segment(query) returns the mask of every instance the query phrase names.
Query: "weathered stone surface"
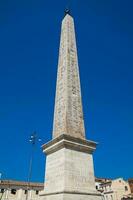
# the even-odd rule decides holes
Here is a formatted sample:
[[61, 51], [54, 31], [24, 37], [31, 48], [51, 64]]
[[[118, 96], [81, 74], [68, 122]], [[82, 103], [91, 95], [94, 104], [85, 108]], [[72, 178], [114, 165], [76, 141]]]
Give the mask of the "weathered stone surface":
[[69, 15], [67, 14], [63, 20], [62, 25], [61, 34], [61, 38], [59, 56], [58, 69], [57, 78], [56, 95], [55, 106], [54, 119], [53, 134], [53, 138], [57, 137], [62, 134], [67, 134], [76, 137], [83, 138], [85, 137], [84, 124], [82, 108], [81, 95], [80, 84], [79, 75], [78, 64], [77, 53], [75, 35], [73, 18]]
[[94, 174], [93, 170], [93, 166], [92, 155], [85, 153], [75, 151], [68, 149], [62, 148], [64, 149], [59, 150], [54, 153], [47, 156], [46, 166], [45, 183], [45, 193], [57, 192], [66, 190], [71, 191], [77, 191], [82, 192], [95, 191]]
[[47, 143], [42, 146], [43, 150], [47, 155], [55, 152], [63, 148], [65, 148], [73, 150], [92, 154], [96, 148], [97, 143], [93, 141], [85, 140], [86, 139], [76, 138], [68, 135], [62, 134], [64, 135], [61, 135], [53, 140]]
[[63, 148], [51, 154], [47, 155], [46, 166], [45, 183], [44, 196], [49, 196], [60, 193], [71, 193], [84, 195], [88, 195], [93, 194], [98, 195], [95, 188], [95, 184], [93, 166], [93, 160], [92, 155], [88, 153], [80, 152], [74, 150]]
[[81, 194], [59, 194], [55, 195], [51, 195], [43, 197], [43, 200], [102, 200], [102, 197], [98, 195], [94, 194], [96, 195], [89, 194], [87, 195]]

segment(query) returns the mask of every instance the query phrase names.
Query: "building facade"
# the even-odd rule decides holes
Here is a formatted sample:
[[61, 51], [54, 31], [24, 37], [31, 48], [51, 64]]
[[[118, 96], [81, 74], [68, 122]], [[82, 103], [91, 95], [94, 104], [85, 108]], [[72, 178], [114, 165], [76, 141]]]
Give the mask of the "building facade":
[[[7, 180], [5, 180], [0, 182], [0, 200], [40, 200], [40, 196], [39, 193], [41, 193], [44, 189], [44, 184], [42, 183], [36, 183], [32, 182], [30, 183], [19, 181]], [[133, 179], [129, 179], [128, 181], [125, 181], [121, 178], [120, 178], [113, 180], [105, 178], [95, 178], [95, 184], [97, 191], [101, 193], [102, 200], [133, 200], [132, 181]], [[88, 190], [89, 192], [89, 187]]]
[[131, 194], [133, 194], [133, 178], [130, 178], [128, 181], [131, 191]]
[[106, 180], [106, 181], [101, 183], [99, 186], [99, 190], [100, 190], [104, 198], [104, 200], [122, 200], [123, 198], [127, 199], [131, 197], [131, 192], [130, 188], [129, 183], [122, 178], [117, 178], [119, 179], [111, 180]]
[[102, 193], [103, 191], [102, 187], [101, 189], [101, 184], [104, 184], [106, 182], [111, 180], [112, 179], [100, 178], [95, 178], [95, 185], [97, 190]]
[[43, 189], [44, 185], [45, 184], [39, 183], [30, 183], [19, 181], [8, 180], [4, 180], [0, 182], [0, 200], [35, 200], [39, 199], [39, 192]]

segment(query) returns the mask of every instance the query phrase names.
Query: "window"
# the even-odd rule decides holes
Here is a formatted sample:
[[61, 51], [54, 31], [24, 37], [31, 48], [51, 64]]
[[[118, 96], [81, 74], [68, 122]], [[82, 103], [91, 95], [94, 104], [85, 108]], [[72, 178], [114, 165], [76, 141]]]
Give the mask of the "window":
[[98, 190], [98, 186], [96, 186], [97, 191]]
[[2, 188], [0, 191], [0, 193], [4, 193], [4, 189]]
[[125, 187], [125, 191], [128, 191], [128, 187], [126, 185]]
[[16, 189], [11, 189], [11, 194], [15, 195], [16, 193]]
[[113, 196], [111, 194], [111, 200], [113, 200]]
[[26, 191], [25, 189], [24, 194], [27, 194], [27, 190]]
[[36, 195], [40, 194], [39, 193], [38, 189], [37, 191], [36, 189]]

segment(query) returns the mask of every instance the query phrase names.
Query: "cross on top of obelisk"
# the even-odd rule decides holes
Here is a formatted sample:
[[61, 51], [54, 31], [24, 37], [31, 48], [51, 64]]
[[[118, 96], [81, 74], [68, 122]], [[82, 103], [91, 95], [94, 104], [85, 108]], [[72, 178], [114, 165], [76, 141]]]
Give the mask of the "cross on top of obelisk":
[[67, 7], [65, 10], [65, 15], [69, 14], [70, 16], [70, 9]]
[[57, 78], [56, 93], [55, 106], [54, 115], [53, 134], [53, 138], [55, 138], [63, 134], [65, 134], [78, 138], [85, 138], [84, 122], [83, 115], [82, 106], [81, 95], [80, 82], [78, 65], [78, 61], [76, 43], [74, 25], [74, 21], [72, 17], [71, 15], [70, 17], [70, 10], [68, 9], [64, 12], [66, 13], [64, 18], [62, 22], [61, 33], [60, 48], [59, 52], [58, 69]]

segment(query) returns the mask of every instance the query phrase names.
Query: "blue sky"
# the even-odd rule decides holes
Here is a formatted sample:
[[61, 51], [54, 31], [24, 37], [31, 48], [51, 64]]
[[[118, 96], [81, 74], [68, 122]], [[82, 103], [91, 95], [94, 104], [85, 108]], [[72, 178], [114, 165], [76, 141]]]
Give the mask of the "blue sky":
[[[42, 140], [41, 144], [37, 144], [34, 156], [32, 179], [34, 181], [43, 181], [44, 177], [45, 157], [40, 146], [51, 139], [56, 78], [61, 21], [63, 17], [67, 1], [35, 0], [1, 0], [0, 3], [0, 171], [5, 179], [27, 180], [28, 169], [31, 146], [28, 141], [30, 135], [35, 129]], [[86, 132], [86, 138], [100, 142], [94, 155], [95, 173], [96, 177], [105, 177], [110, 178], [123, 177], [126, 179], [133, 176], [133, 155], [132, 157], [133, 146], [133, 61], [132, 57], [133, 53], [133, 12], [132, 14], [133, 0], [115, 0], [98, 0], [89, 1], [74, 0], [70, 2], [72, 12], [75, 22], [78, 52], [81, 83]]]

